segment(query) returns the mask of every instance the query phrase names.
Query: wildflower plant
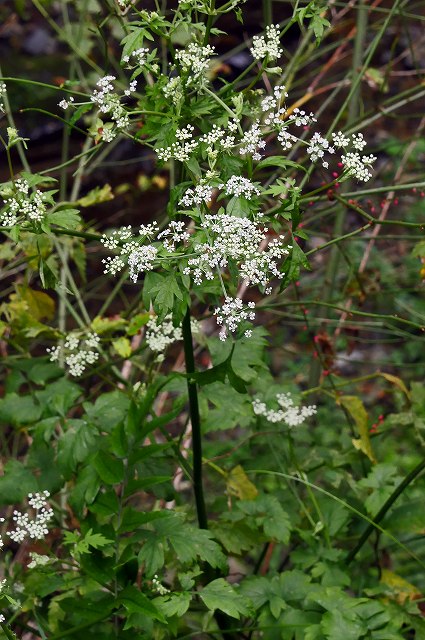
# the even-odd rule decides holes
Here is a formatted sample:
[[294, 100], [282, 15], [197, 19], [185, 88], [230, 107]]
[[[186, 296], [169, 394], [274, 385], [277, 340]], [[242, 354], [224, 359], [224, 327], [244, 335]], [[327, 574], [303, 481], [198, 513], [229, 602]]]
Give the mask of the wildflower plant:
[[[0, 134], [10, 175], [0, 186], [0, 230], [5, 238], [0, 257], [18, 277], [0, 304], [0, 348], [9, 349], [5, 397], [0, 399], [0, 417], [8, 423], [2, 441], [11, 454], [0, 483], [2, 505], [21, 503], [27, 493], [30, 512], [12, 511], [13, 530], [4, 529], [1, 541], [7, 588], [22, 584], [23, 596], [6, 600], [0, 624], [7, 638], [32, 630], [41, 637], [133, 638], [166, 640], [175, 637], [284, 638], [300, 640], [365, 639], [407, 640], [411, 628], [424, 629], [412, 597], [405, 608], [391, 590], [397, 580], [382, 582], [368, 560], [368, 577], [349, 567], [374, 532], [387, 533], [382, 521], [400, 492], [397, 469], [379, 458], [368, 431], [368, 413], [358, 397], [342, 392], [332, 369], [335, 358], [324, 329], [312, 336], [308, 304], [318, 307], [317, 321], [327, 325], [338, 264], [332, 253], [333, 274], [327, 273], [327, 293], [301, 303], [298, 291], [304, 272], [321, 268], [315, 253], [370, 230], [378, 221], [351, 194], [374, 178], [377, 161], [352, 113], [345, 129], [338, 114], [331, 126], [320, 104], [316, 113], [305, 107], [315, 88], [301, 96], [285, 43], [286, 31], [299, 24], [310, 56], [331, 24], [324, 2], [294, 3], [292, 15], [280, 24], [268, 14], [272, 3], [264, 2], [265, 28], [245, 42], [246, 67], [235, 77], [221, 46], [222, 19], [243, 21], [244, 1], [180, 0], [172, 8], [156, 2], [153, 11], [137, 0], [111, 0], [93, 5], [73, 0], [64, 4], [59, 30], [72, 49], [69, 77], [58, 85], [39, 83], [54, 94], [54, 119], [63, 125], [64, 147], [61, 161], [49, 171], [32, 172], [28, 158], [34, 141], [22, 138], [7, 99], [16, 78], [0, 78], [0, 126], [7, 117], [6, 134]], [[345, 234], [339, 213], [333, 238], [310, 245], [305, 213], [316, 205], [346, 204], [365, 224]], [[296, 352], [272, 325], [287, 302], [301, 311], [304, 332], [312, 342], [310, 384]], [[153, 169], [115, 186], [91, 186], [110, 162], [117, 171], [134, 151], [136, 161]], [[379, 373], [420, 412], [421, 396], [392, 374]], [[156, 217], [139, 215], [155, 188], [165, 203]], [[342, 436], [322, 425], [341, 426], [329, 413], [329, 404], [348, 421]], [[397, 553], [418, 561], [405, 542], [389, 531]], [[73, 36], [76, 16], [87, 46], [82, 48]], [[409, 484], [425, 468], [421, 461], [407, 477]], [[125, 206], [135, 192], [138, 200], [130, 216]], [[45, 5], [33, 0], [38, 10], [55, 24]], [[278, 341], [279, 357], [273, 356], [272, 341]], [[79, 152], [73, 156], [70, 150], [77, 139]]]

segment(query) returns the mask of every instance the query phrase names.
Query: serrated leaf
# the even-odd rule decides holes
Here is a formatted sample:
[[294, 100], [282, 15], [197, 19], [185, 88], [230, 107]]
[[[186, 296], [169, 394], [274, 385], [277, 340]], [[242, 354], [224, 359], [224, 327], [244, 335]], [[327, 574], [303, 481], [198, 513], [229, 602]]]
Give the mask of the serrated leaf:
[[179, 617], [183, 616], [187, 611], [190, 605], [191, 599], [191, 594], [186, 592], [185, 593], [173, 594], [156, 599], [155, 604], [166, 617], [168, 618], [175, 615]]
[[78, 210], [73, 208], [68, 208], [64, 209], [61, 209], [48, 214], [47, 218], [49, 223], [54, 224], [60, 227], [65, 229], [74, 230], [79, 228], [81, 224], [81, 217]]
[[94, 533], [91, 527], [84, 536], [81, 536], [79, 532], [64, 531], [64, 542], [68, 545], [75, 545], [75, 552], [79, 554], [84, 554], [89, 553], [89, 547], [95, 549], [99, 549], [109, 544], [113, 543], [113, 540], [108, 539], [100, 533]]
[[369, 417], [367, 412], [361, 399], [356, 396], [340, 396], [336, 402], [345, 408], [353, 419], [356, 425], [360, 438], [358, 439], [353, 439], [352, 442], [355, 448], [361, 451], [368, 457], [371, 462], [376, 463], [377, 461], [372, 449], [369, 433]]
[[241, 615], [248, 615], [250, 611], [250, 601], [245, 597], [239, 593], [223, 578], [218, 578], [207, 585], [199, 594], [206, 607], [214, 612], [217, 608], [230, 616], [239, 619]]
[[143, 545], [138, 555], [138, 560], [139, 566], [143, 566], [145, 574], [149, 577], [153, 577], [160, 568], [164, 566], [164, 546], [162, 542], [156, 539], [156, 538], [153, 534]]

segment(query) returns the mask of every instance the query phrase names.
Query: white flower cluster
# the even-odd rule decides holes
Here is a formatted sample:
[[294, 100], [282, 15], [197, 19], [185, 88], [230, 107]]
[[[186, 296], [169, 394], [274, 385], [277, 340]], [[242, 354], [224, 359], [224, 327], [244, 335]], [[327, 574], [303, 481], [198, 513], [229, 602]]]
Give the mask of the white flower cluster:
[[167, 227], [157, 236], [158, 240], [162, 240], [164, 237], [163, 245], [166, 250], [171, 252], [175, 250], [177, 243], [183, 243], [187, 242], [190, 238], [190, 234], [186, 230], [186, 224], [181, 221], [171, 221]]
[[322, 137], [320, 133], [316, 132], [310, 140], [309, 145], [307, 149], [307, 153], [308, 153], [312, 162], [316, 162], [318, 159], [322, 159], [322, 164], [324, 168], [328, 168], [329, 164], [324, 158], [325, 152], [332, 154], [336, 153], [334, 147], [330, 145], [329, 141]]
[[149, 48], [139, 48], [132, 52], [131, 56], [127, 55], [122, 58], [123, 62], [130, 63], [131, 58], [134, 58], [134, 62], [141, 67], [146, 63], [149, 52]]
[[341, 160], [347, 173], [361, 181], [366, 182], [372, 177], [372, 173], [369, 171], [369, 167], [378, 159], [372, 155], [366, 156], [360, 156], [360, 154], [356, 152], [357, 153], [348, 153], [341, 156]]
[[253, 36], [252, 47], [250, 50], [252, 55], [255, 60], [262, 60], [266, 58], [270, 61], [277, 60], [282, 55], [283, 51], [280, 46], [280, 42], [279, 25], [270, 25], [266, 27], [265, 36]]
[[181, 105], [184, 100], [183, 84], [180, 76], [174, 76], [176, 77], [169, 78], [162, 90], [166, 98], [172, 101], [175, 106]]
[[241, 145], [239, 151], [240, 155], [251, 155], [254, 160], [259, 161], [262, 157], [258, 150], [265, 150], [266, 143], [263, 139], [263, 134], [260, 128], [260, 121], [256, 120], [248, 130], [243, 135], [240, 143]]
[[94, 364], [98, 360], [99, 356], [98, 348], [100, 343], [100, 337], [95, 333], [90, 333], [82, 337], [78, 332], [74, 332], [68, 335], [63, 345], [59, 345], [55, 347], [46, 349], [50, 356], [51, 361], [59, 362], [63, 360], [71, 375], [75, 377], [82, 375], [88, 365]]
[[[113, 126], [104, 126], [102, 132], [102, 138], [105, 142], [109, 142], [114, 139], [120, 130], [125, 130], [131, 124], [126, 109], [121, 103], [121, 98], [115, 90], [113, 82], [116, 80], [116, 76], [108, 75], [99, 79], [96, 84], [97, 88], [94, 91], [91, 97], [91, 101], [98, 106], [100, 113], [109, 115], [113, 123], [108, 123]], [[130, 84], [128, 89], [124, 90], [124, 96], [128, 96], [135, 91], [137, 82], [134, 79]]]
[[15, 542], [20, 543], [27, 538], [38, 540], [42, 540], [49, 532], [47, 525], [53, 517], [53, 510], [49, 508], [46, 500], [50, 495], [48, 491], [44, 491], [41, 493], [29, 494], [28, 497], [30, 506], [35, 510], [35, 517], [31, 518], [28, 514], [15, 510], [13, 513], [13, 519], [16, 529], [6, 534]]
[[266, 404], [258, 399], [254, 399], [253, 404], [253, 410], [256, 415], [265, 417], [270, 422], [275, 423], [282, 422], [291, 427], [300, 425], [309, 417], [317, 413], [316, 405], [312, 405], [299, 407], [295, 405], [290, 393], [276, 395], [277, 404], [279, 405], [279, 409], [269, 409]]
[[265, 115], [264, 123], [267, 125], [281, 126], [283, 117], [286, 112], [286, 108], [281, 106], [282, 101], [282, 97], [288, 97], [288, 94], [284, 85], [276, 85], [273, 90], [273, 95], [268, 96], [261, 101], [261, 108]]
[[182, 129], [177, 129], [176, 136], [177, 141], [173, 142], [171, 146], [162, 148], [157, 148], [156, 151], [158, 159], [165, 162], [172, 158], [181, 162], [188, 161], [198, 145], [198, 141], [193, 138], [194, 127], [190, 124]]
[[199, 206], [204, 203], [206, 204], [211, 201], [213, 192], [213, 187], [207, 184], [201, 182], [192, 189], [192, 188], [187, 189], [184, 195], [179, 202], [179, 205], [183, 205], [187, 208], [193, 207], [194, 205]]
[[0, 82], [0, 113], [4, 112], [5, 110], [5, 108], [3, 98], [6, 94], [6, 92], [7, 88], [5, 83], [4, 82]]
[[58, 106], [64, 110], [66, 110], [75, 102], [74, 97], [70, 96], [70, 97], [62, 99], [58, 104]]
[[[131, 227], [128, 226], [114, 231], [109, 235], [104, 234], [101, 239], [102, 244], [107, 248], [113, 250], [119, 249], [119, 254], [113, 257], [109, 256], [101, 261], [105, 264], [104, 273], [109, 273], [114, 276], [124, 268], [128, 264], [130, 272], [130, 278], [137, 283], [138, 276], [141, 271], [151, 271], [154, 267], [154, 261], [157, 255], [157, 249], [151, 245], [144, 245], [140, 244], [139, 240], [134, 240]], [[139, 226], [139, 235], [145, 239], [151, 238], [159, 231], [159, 227], [153, 223]]]
[[169, 315], [159, 324], [156, 317], [151, 318], [147, 324], [146, 335], [145, 339], [148, 346], [153, 352], [164, 353], [168, 346], [177, 341], [182, 340], [182, 331], [180, 327], [174, 327], [172, 321], [171, 315]]
[[[312, 162], [320, 160], [324, 168], [328, 168], [329, 164], [325, 154], [335, 154], [335, 147], [346, 150], [345, 154], [341, 155], [341, 160], [346, 174], [354, 177], [361, 181], [366, 182], [373, 176], [369, 169], [376, 159], [373, 155], [367, 155], [361, 156], [359, 152], [363, 150], [366, 144], [362, 133], [354, 134], [350, 137], [340, 131], [336, 133], [332, 133], [332, 144], [318, 132], [313, 135], [308, 143], [307, 151]], [[284, 147], [289, 149], [291, 144], [297, 139], [286, 132], [281, 131], [278, 136]], [[351, 152], [347, 147], [355, 150]]]
[[[245, 306], [241, 298], [234, 298], [227, 296], [222, 306], [215, 309], [214, 314], [217, 318], [217, 324], [222, 327], [219, 335], [220, 341], [225, 341], [228, 334], [228, 332], [234, 333], [242, 322], [251, 321], [255, 320], [255, 312], [252, 310], [256, 307], [254, 302], [249, 302]], [[245, 331], [245, 336], [250, 337], [253, 333], [249, 329]]]
[[226, 127], [220, 127], [214, 124], [210, 132], [200, 137], [199, 142], [206, 144], [206, 150], [209, 160], [215, 160], [220, 152], [224, 150], [231, 150], [235, 145], [235, 137], [232, 133], [239, 127], [239, 121], [235, 120], [231, 120]]
[[46, 566], [49, 562], [50, 560], [49, 556], [43, 555], [41, 555], [35, 552], [30, 552], [30, 556], [31, 560], [27, 565], [29, 569], [33, 569], [33, 568]]
[[200, 226], [206, 233], [208, 243], [194, 244], [193, 249], [197, 256], [189, 259], [186, 267], [182, 272], [192, 276], [196, 284], [201, 284], [204, 279], [212, 280], [216, 271], [227, 267], [229, 259], [234, 261], [239, 267], [241, 277], [246, 284], [266, 286], [271, 277], [282, 278], [284, 274], [279, 272], [277, 260], [289, 253], [288, 248], [283, 241], [283, 236], [272, 241], [264, 251], [260, 251], [260, 245], [267, 237], [268, 228], [260, 228], [260, 224], [245, 218], [241, 218], [224, 214], [210, 214], [205, 216]]
[[317, 121], [313, 113], [307, 114], [304, 110], [300, 110], [297, 106], [288, 118], [288, 123], [293, 124], [298, 127], [305, 126], [309, 126]]
[[50, 197], [38, 190], [30, 194], [30, 187], [28, 181], [24, 179], [18, 179], [13, 183], [4, 188], [0, 195], [2, 196], [5, 206], [4, 211], [0, 213], [0, 218], [1, 226], [11, 227], [23, 221], [39, 223], [44, 219], [46, 212], [46, 206], [45, 201]]
[[238, 197], [243, 197], [249, 200], [251, 199], [253, 194], [260, 195], [260, 191], [257, 186], [245, 177], [233, 175], [225, 184], [220, 184], [219, 187], [220, 189], [224, 189], [226, 195], [232, 195]]
[[366, 144], [362, 133], [352, 134], [351, 138], [340, 131], [332, 134], [333, 141], [336, 147], [346, 150], [350, 145], [355, 151], [348, 151], [340, 157], [344, 166], [344, 170], [350, 175], [361, 181], [366, 182], [373, 176], [369, 169], [376, 160], [376, 156], [368, 155], [361, 156], [359, 152], [363, 150]]
[[170, 590], [164, 586], [163, 586], [158, 577], [159, 576], [155, 574], [153, 577], [152, 582], [152, 588], [161, 596], [163, 596], [171, 592], [170, 591]]
[[196, 86], [201, 87], [206, 83], [206, 73], [210, 64], [210, 58], [214, 53], [214, 47], [209, 45], [205, 46], [202, 46], [195, 42], [191, 42], [185, 49], [176, 52], [175, 58], [180, 64], [182, 72], [186, 76], [185, 85], [188, 87]]

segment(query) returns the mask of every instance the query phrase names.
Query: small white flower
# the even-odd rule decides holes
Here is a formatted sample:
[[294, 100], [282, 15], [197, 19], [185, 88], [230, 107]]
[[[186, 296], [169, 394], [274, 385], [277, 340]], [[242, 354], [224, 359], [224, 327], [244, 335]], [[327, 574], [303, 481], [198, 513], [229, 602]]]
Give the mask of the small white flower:
[[30, 569], [32, 569], [40, 566], [44, 566], [48, 564], [50, 560], [49, 556], [39, 554], [34, 552], [30, 552], [31, 562], [26, 566]]
[[266, 58], [270, 61], [277, 60], [282, 55], [283, 51], [280, 46], [280, 38], [279, 25], [270, 25], [266, 27], [266, 31], [264, 36], [253, 36], [252, 47], [250, 50], [252, 55], [255, 60], [262, 60]]
[[71, 96], [66, 99], [62, 99], [58, 104], [58, 106], [62, 108], [64, 110], [68, 109], [70, 105], [74, 102], [74, 97]]
[[59, 362], [63, 360], [71, 376], [78, 377], [84, 372], [88, 365], [94, 364], [98, 360], [99, 356], [98, 348], [100, 343], [100, 337], [94, 332], [89, 333], [85, 336], [78, 332], [68, 334], [64, 342], [63, 346], [58, 346], [45, 349], [50, 355], [50, 360]]
[[368, 169], [377, 159], [372, 155], [366, 156], [362, 156], [358, 153], [348, 153], [341, 156], [341, 160], [344, 166], [344, 169], [351, 175], [361, 181], [366, 182], [372, 177], [372, 173]]
[[202, 87], [206, 82], [206, 73], [210, 64], [210, 57], [215, 54], [214, 47], [209, 45], [205, 46], [201, 46], [195, 42], [191, 42], [185, 49], [176, 52], [175, 59], [180, 64], [182, 72], [185, 76], [185, 83], [187, 87], [195, 86]]
[[179, 204], [189, 208], [195, 205], [199, 206], [204, 203], [207, 204], [212, 198], [213, 191], [213, 187], [207, 184], [200, 183], [193, 188], [189, 188], [179, 202]]
[[260, 195], [260, 191], [256, 185], [246, 178], [239, 176], [234, 175], [224, 184], [220, 184], [218, 187], [225, 190], [226, 195], [233, 195], [237, 197], [244, 197], [249, 200], [252, 198], [253, 194]]
[[234, 334], [241, 322], [252, 321], [255, 319], [255, 313], [253, 310], [255, 307], [255, 303], [250, 302], [245, 306], [240, 298], [234, 298], [227, 296], [222, 306], [215, 309], [214, 314], [217, 318], [217, 324], [222, 327], [219, 335], [220, 341], [225, 341], [229, 331]]
[[350, 139], [346, 136], [340, 131], [337, 132], [332, 134], [333, 143], [334, 143], [336, 147], [340, 148], [344, 148], [350, 143]]
[[317, 413], [316, 405], [297, 407], [294, 402], [290, 393], [285, 394], [277, 394], [276, 398], [279, 409], [269, 409], [266, 404], [258, 399], [254, 399], [253, 404], [253, 410], [255, 415], [264, 416], [269, 422], [276, 423], [282, 422], [291, 427], [300, 425], [309, 417]]

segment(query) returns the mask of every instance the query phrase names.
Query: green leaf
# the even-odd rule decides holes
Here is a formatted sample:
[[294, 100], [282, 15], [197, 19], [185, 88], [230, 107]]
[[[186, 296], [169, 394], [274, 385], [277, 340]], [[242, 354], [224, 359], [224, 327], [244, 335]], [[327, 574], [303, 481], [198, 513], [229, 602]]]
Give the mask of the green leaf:
[[35, 422], [40, 418], [42, 411], [42, 407], [34, 402], [34, 399], [29, 395], [21, 396], [15, 393], [11, 393], [0, 399], [0, 421], [3, 425], [10, 424], [18, 426]]
[[50, 288], [55, 288], [58, 282], [58, 274], [56, 269], [54, 265], [51, 260], [44, 261], [41, 257], [38, 265], [40, 278], [43, 288], [47, 289]]
[[187, 611], [190, 605], [191, 599], [191, 594], [186, 592], [182, 593], [172, 594], [155, 599], [155, 604], [164, 615], [168, 618], [175, 615], [179, 617], [183, 616]]
[[123, 461], [115, 457], [104, 451], [100, 450], [94, 458], [92, 462], [93, 466], [101, 479], [104, 483], [112, 485], [121, 483], [124, 478], [124, 465]]
[[321, 627], [326, 636], [327, 640], [341, 640], [342, 637], [345, 640], [358, 640], [363, 637], [367, 631], [367, 627], [365, 624], [358, 620], [357, 616], [351, 611], [341, 610], [336, 607], [331, 611], [327, 611], [324, 615], [321, 622]]
[[66, 208], [68, 209], [60, 209], [48, 214], [47, 218], [49, 223], [54, 224], [60, 227], [65, 229], [74, 230], [78, 229], [81, 225], [81, 218], [78, 209]]
[[218, 609], [230, 616], [239, 619], [241, 615], [248, 615], [250, 611], [250, 601], [241, 594], [223, 578], [218, 578], [207, 585], [199, 594], [206, 607], [213, 611]]
[[75, 551], [79, 554], [84, 554], [89, 553], [89, 548], [98, 549], [113, 543], [114, 541], [106, 538], [106, 537], [99, 533], [94, 533], [91, 527], [82, 538], [79, 532], [64, 531], [64, 542], [68, 545], [75, 545]]
[[291, 528], [291, 521], [287, 514], [283, 509], [275, 496], [267, 495], [262, 495], [253, 500], [239, 501], [238, 508], [245, 513], [255, 517], [255, 521], [258, 525], [263, 527], [264, 533], [268, 538], [287, 544], [289, 540]]
[[123, 605], [129, 613], [141, 613], [153, 619], [156, 619], [162, 622], [166, 621], [164, 616], [162, 613], [146, 596], [133, 586], [128, 586], [122, 591], [121, 591], [117, 599], [117, 604]]
[[153, 534], [143, 545], [138, 555], [138, 560], [139, 566], [143, 566], [145, 572], [147, 577], [153, 577], [160, 568], [164, 566], [164, 547], [162, 542], [158, 541]]
[[38, 489], [38, 484], [37, 480], [29, 470], [20, 462], [12, 459], [7, 462], [3, 471], [4, 475], [0, 476], [0, 504], [10, 504], [22, 502], [28, 494]]
[[287, 159], [283, 156], [270, 156], [260, 161], [257, 165], [256, 169], [262, 169], [268, 167], [276, 167], [285, 169], [288, 167], [295, 168], [307, 172], [306, 168], [299, 164], [294, 162]]

